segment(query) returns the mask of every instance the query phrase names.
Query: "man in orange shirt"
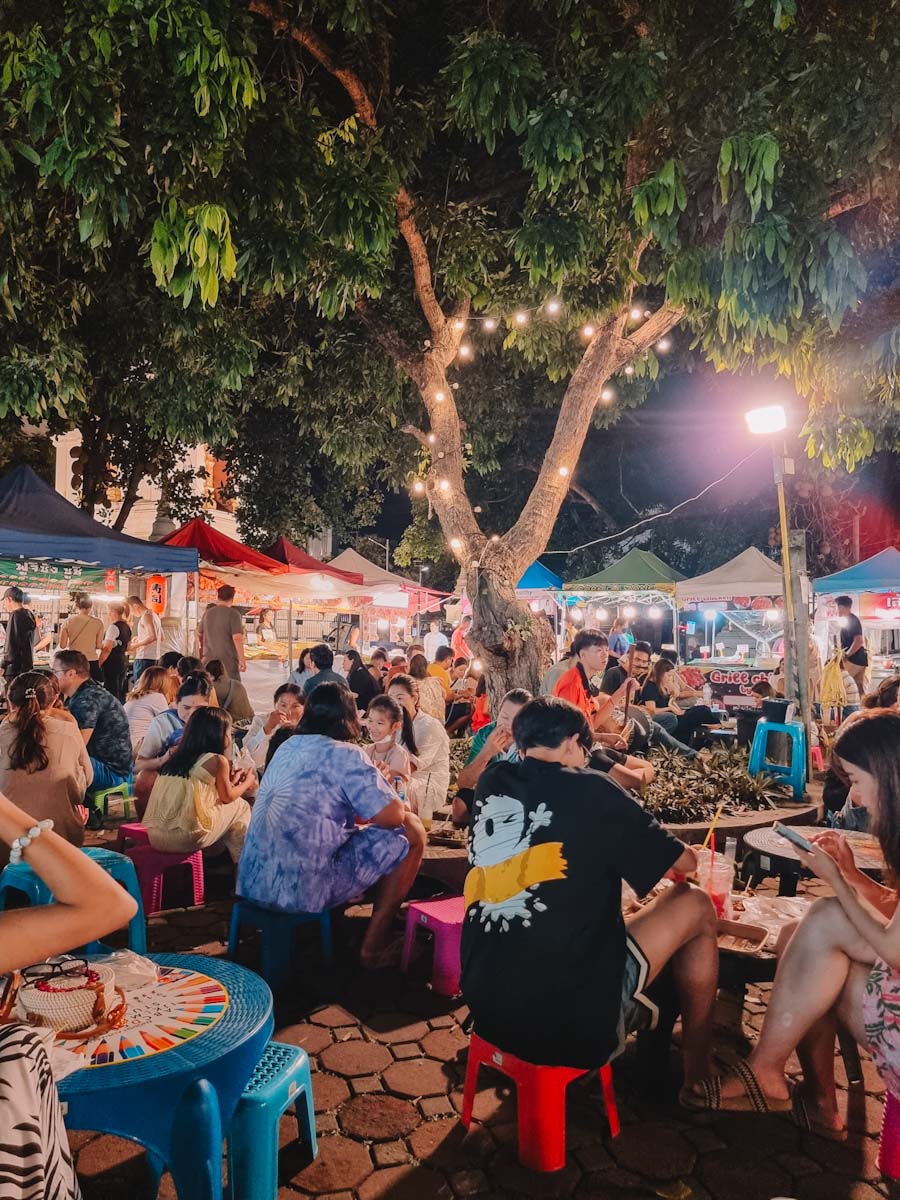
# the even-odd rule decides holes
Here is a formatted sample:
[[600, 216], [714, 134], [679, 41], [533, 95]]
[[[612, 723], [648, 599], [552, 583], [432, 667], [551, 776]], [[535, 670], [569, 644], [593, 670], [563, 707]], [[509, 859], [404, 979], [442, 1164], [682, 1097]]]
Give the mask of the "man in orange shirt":
[[461, 620], [457, 628], [452, 632], [450, 645], [453, 652], [453, 658], [464, 657], [468, 659], [473, 659], [473, 654], [466, 642], [466, 634], [471, 626], [472, 620], [472, 616], [464, 616]]
[[608, 662], [608, 643], [606, 635], [596, 630], [580, 630], [573, 640], [571, 648], [573, 665], [557, 681], [553, 689], [553, 694], [571, 702], [586, 716], [594, 732], [616, 732], [612, 722], [614, 709], [617, 704], [623, 703], [628, 690], [636, 685], [629, 677], [613, 695], [606, 695], [591, 681], [595, 677], [602, 677]]

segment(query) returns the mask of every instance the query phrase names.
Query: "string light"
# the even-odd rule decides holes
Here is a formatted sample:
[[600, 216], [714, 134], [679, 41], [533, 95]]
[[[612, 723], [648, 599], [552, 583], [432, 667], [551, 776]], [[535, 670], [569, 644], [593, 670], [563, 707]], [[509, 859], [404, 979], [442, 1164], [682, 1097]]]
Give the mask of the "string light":
[[557, 315], [561, 310], [561, 303], [557, 298], [552, 298], [546, 302], [544, 307], [546, 312], [551, 315]]
[[483, 511], [481, 506], [474, 506], [473, 511], [474, 513], [479, 514]]
[[455, 330], [460, 331], [465, 329], [465, 321], [458, 318], [453, 321], [453, 327]]
[[644, 310], [638, 307], [632, 307], [629, 314], [632, 321], [638, 321], [644, 318]]
[[427, 439], [428, 444], [433, 445], [436, 443], [436, 435], [432, 433], [427, 435]]
[[596, 610], [595, 615], [599, 621], [604, 622], [608, 619], [608, 611], [604, 608], [600, 608]]
[[486, 332], [493, 332], [497, 327], [497, 320], [491, 317], [483, 319], [483, 327]]
[[449, 480], [445, 479], [441, 479], [439, 483], [439, 487], [441, 491], [448, 491], [450, 487]]
[[608, 402], [612, 401], [615, 397], [615, 392], [611, 387], [606, 387], [601, 392], [601, 400]]
[[[490, 538], [490, 542], [496, 543], [500, 541], [500, 536], [496, 534], [492, 534]], [[480, 510], [475, 511], [481, 511]]]
[[434, 398], [436, 402], [442, 402], [446, 399], [446, 395], [443, 390], [439, 390], [434, 393]]
[[527, 312], [523, 310], [518, 310], [515, 315], [515, 323], [520, 326], [524, 326], [528, 323], [529, 317]]
[[420, 480], [416, 480], [413, 485], [413, 491], [417, 494], [423, 494], [425, 490], [424, 482]]
[[471, 345], [467, 343], [463, 343], [459, 346], [458, 355], [460, 359], [470, 359], [473, 353]]
[[585, 324], [582, 329], [582, 335], [586, 338], [591, 338], [594, 336], [595, 330], [594, 326], [590, 324]]
[[636, 609], [632, 606], [625, 606], [622, 611], [624, 617], [630, 619], [636, 617]]
[[633, 365], [630, 364], [625, 367], [624, 372], [627, 376], [633, 376], [635, 370]]
[[569, 474], [569, 468], [565, 466], [559, 467], [559, 475], [566, 478]]
[[670, 338], [664, 337], [656, 344], [656, 348], [660, 353], [665, 353], [671, 349], [672, 343]]
[[449, 544], [451, 549], [455, 551], [459, 551], [462, 547], [462, 541], [458, 538], [455, 537], [451, 539]]

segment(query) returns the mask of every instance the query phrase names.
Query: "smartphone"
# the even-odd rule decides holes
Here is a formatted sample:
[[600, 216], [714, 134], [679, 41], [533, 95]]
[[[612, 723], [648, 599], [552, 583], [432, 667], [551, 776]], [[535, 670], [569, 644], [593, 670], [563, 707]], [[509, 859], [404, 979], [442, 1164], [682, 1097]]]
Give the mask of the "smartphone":
[[773, 825], [774, 831], [785, 838], [793, 844], [808, 852], [813, 850], [812, 844], [795, 829], [776, 821]]

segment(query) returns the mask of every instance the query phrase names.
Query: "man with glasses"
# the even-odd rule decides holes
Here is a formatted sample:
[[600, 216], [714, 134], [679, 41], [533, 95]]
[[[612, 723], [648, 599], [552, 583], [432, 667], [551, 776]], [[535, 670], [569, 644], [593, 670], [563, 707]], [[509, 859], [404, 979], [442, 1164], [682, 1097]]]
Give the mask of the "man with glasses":
[[90, 829], [102, 828], [102, 816], [93, 803], [92, 793], [105, 790], [131, 781], [133, 766], [132, 746], [128, 720], [123, 706], [110, 692], [90, 678], [90, 667], [86, 656], [78, 651], [59, 650], [53, 658], [53, 671], [68, 709], [78, 724], [93, 767], [93, 782], [87, 799], [91, 808], [87, 824]]
[[555, 697], [540, 697], [525, 705], [514, 719], [512, 732], [522, 759], [491, 763], [478, 780], [469, 835], [469, 871], [464, 888], [467, 915], [462, 934], [462, 992], [474, 1019], [475, 1032], [502, 1050], [532, 1063], [590, 1069], [603, 1065], [622, 1051], [628, 1032], [654, 1025], [658, 1011], [645, 990], [671, 960], [681, 1008], [685, 1087], [714, 1078], [711, 1060], [712, 1015], [718, 972], [715, 911], [706, 893], [685, 883], [672, 884], [626, 923], [622, 914], [622, 879], [643, 897], [671, 872], [692, 873], [698, 864], [695, 852], [668, 833], [608, 777], [585, 767], [593, 739], [587, 719], [574, 705]]

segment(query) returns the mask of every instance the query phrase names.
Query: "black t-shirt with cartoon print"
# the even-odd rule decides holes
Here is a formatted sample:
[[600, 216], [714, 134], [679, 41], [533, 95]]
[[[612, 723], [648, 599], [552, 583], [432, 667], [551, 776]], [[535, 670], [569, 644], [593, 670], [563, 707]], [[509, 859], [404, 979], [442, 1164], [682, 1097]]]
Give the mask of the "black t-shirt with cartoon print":
[[467, 910], [462, 937], [462, 992], [474, 1019], [475, 1032], [501, 1049], [536, 1064], [591, 1068], [606, 1063], [616, 1047], [625, 957], [625, 929], [621, 911], [621, 882], [624, 877], [638, 895], [645, 895], [677, 860], [684, 848], [616, 784], [599, 772], [527, 758], [519, 762], [498, 762], [488, 767], [478, 782], [469, 834], [469, 871], [465, 886]]

